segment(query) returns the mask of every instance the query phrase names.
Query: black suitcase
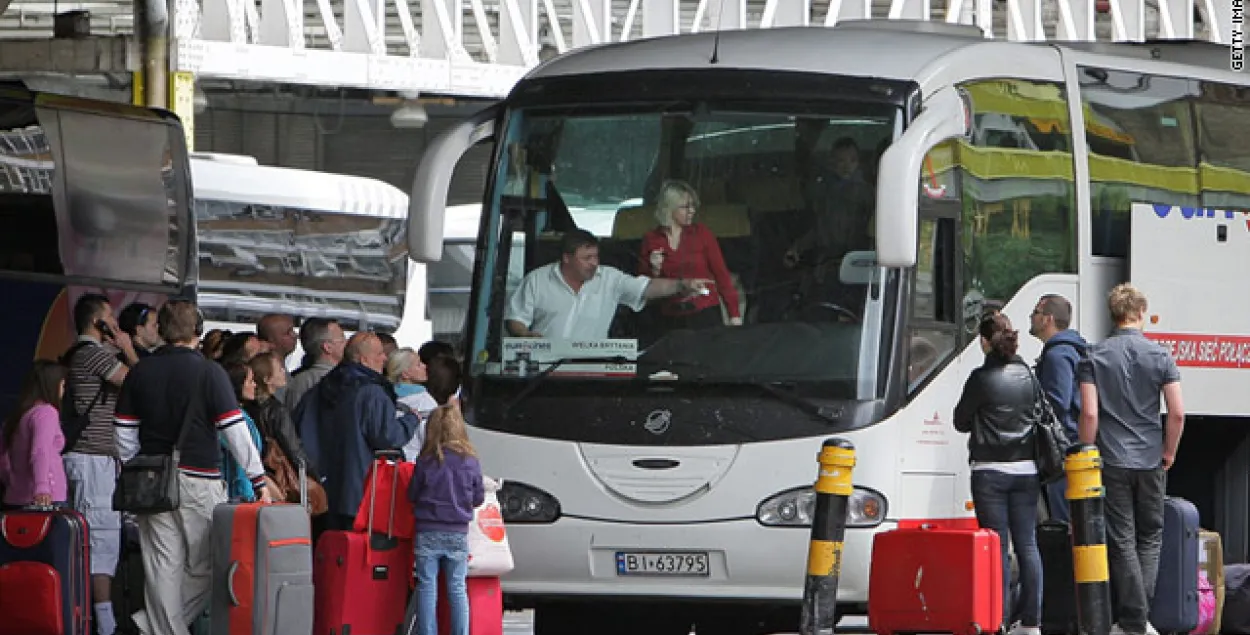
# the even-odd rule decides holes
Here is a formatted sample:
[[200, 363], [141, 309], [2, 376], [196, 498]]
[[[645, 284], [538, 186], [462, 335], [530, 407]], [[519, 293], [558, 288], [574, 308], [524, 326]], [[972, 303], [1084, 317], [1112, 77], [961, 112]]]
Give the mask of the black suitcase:
[[1197, 627], [1199, 619], [1199, 599], [1198, 582], [1199, 560], [1199, 516], [1196, 508], [1190, 501], [1169, 496], [1165, 501], [1164, 512], [1164, 527], [1157, 579], [1149, 617], [1151, 623], [1160, 634], [1189, 633]]
[[1076, 635], [1078, 631], [1078, 620], [1072, 544], [1069, 524], [1057, 521], [1044, 521], [1037, 526], [1036, 538], [1043, 566], [1043, 593], [1041, 629], [1044, 635]]

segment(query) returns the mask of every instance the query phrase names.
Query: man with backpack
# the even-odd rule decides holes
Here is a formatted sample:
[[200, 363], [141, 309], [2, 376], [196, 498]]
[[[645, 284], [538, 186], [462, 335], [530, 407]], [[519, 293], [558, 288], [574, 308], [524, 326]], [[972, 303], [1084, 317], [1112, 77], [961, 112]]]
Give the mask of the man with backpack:
[[[1038, 360], [1036, 375], [1059, 421], [1063, 425], [1070, 443], [1078, 443], [1078, 425], [1081, 409], [1080, 391], [1076, 377], [1077, 365], [1086, 352], [1087, 343], [1078, 331], [1070, 328], [1072, 308], [1068, 300], [1058, 294], [1049, 294], [1040, 298], [1030, 317], [1030, 334], [1043, 342], [1042, 353]], [[1051, 519], [1064, 522], [1070, 522], [1070, 515], [1065, 497], [1066, 477], [1045, 486], [1044, 491]]]
[[73, 315], [78, 338], [61, 360], [68, 369], [61, 412], [65, 446], [64, 460], [71, 506], [83, 514], [88, 524], [93, 606], [98, 635], [114, 635], [116, 622], [110, 600], [111, 581], [119, 560], [121, 529], [121, 515], [113, 510], [112, 501], [118, 470], [118, 448], [113, 424], [114, 410], [120, 388], [130, 369], [139, 360], [130, 338], [118, 325], [107, 298], [98, 294], [84, 294], [75, 305]]

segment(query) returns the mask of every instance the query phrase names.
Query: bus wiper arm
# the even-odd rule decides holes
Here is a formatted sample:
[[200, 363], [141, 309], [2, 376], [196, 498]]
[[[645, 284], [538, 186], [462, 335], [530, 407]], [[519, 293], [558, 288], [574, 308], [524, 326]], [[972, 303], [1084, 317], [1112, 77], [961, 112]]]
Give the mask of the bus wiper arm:
[[[830, 424], [841, 425], [842, 410], [838, 408], [832, 408], [821, 405], [777, 387], [755, 375], [743, 377], [719, 377], [705, 373], [701, 373], [694, 376], [694, 382], [723, 381], [744, 381], [748, 384], [759, 388], [771, 396], [812, 416]], [[709, 366], [702, 361], [675, 359], [659, 365], [664, 367], [687, 368], [698, 370], [706, 370]]]
[[758, 382], [753, 384], [779, 400], [795, 407], [816, 418], [835, 425], [841, 424], [841, 409], [826, 407], [765, 382]]
[[504, 408], [502, 413], [504, 417], [517, 405], [530, 394], [557, 369], [566, 363], [575, 362], [598, 363], [631, 363], [635, 360], [622, 356], [607, 356], [603, 357], [567, 357], [551, 362], [549, 366], [529, 380], [523, 388]]

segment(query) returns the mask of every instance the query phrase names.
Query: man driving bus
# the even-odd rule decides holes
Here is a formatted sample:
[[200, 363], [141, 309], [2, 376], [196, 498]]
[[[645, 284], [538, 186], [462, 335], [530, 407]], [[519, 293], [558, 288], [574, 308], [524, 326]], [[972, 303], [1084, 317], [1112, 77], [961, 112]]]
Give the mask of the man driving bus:
[[626, 305], [637, 313], [643, 309], [647, 301], [677, 295], [694, 295], [706, 289], [712, 281], [701, 279], [662, 279], [628, 275], [611, 266], [599, 266], [599, 240], [585, 229], [572, 229], [561, 238], [561, 260], [537, 268], [526, 275], [510, 300], [505, 316], [505, 323], [508, 333], [515, 337], [548, 337], [564, 339], [589, 340], [606, 338], [618, 305]]

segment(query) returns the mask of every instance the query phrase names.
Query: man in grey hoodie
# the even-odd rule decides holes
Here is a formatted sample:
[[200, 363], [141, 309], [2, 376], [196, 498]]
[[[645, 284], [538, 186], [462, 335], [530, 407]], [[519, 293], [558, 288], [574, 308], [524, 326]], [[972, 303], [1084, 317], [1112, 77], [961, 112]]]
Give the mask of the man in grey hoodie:
[[[1070, 302], [1061, 295], [1049, 294], [1040, 298], [1030, 317], [1030, 334], [1043, 342], [1043, 349], [1038, 361], [1036, 372], [1040, 383], [1071, 443], [1078, 443], [1078, 423], [1081, 410], [1080, 392], [1076, 376], [1077, 364], [1085, 353], [1088, 344], [1077, 331], [1070, 328], [1072, 309]], [[1066, 477], [1047, 485], [1044, 491], [1051, 519], [1069, 523], [1070, 517], [1065, 497]]]

